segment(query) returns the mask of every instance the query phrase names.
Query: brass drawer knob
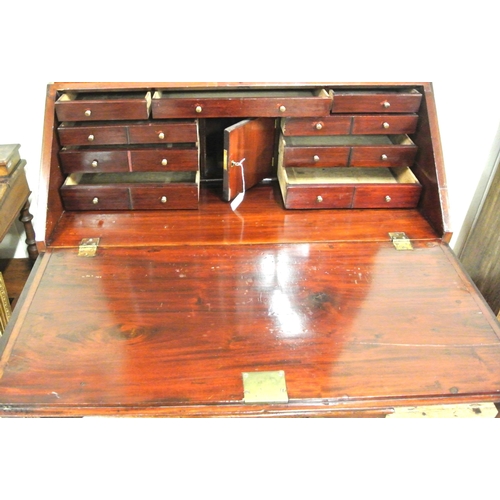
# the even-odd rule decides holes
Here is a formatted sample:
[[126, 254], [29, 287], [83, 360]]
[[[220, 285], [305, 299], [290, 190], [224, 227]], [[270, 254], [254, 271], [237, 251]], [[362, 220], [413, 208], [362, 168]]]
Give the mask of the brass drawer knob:
[[321, 130], [323, 128], [323, 124], [320, 122], [316, 123], [315, 126], [316, 130]]
[[161, 203], [163, 204], [167, 203], [167, 198], [166, 196], [162, 196], [160, 200]]
[[391, 125], [387, 122], [384, 122], [382, 126], [383, 126], [384, 129], [388, 129], [390, 126]]
[[195, 108], [196, 113], [201, 113], [202, 111], [202, 106], [198, 105]]
[[88, 141], [90, 142], [94, 141], [95, 137], [93, 134], [90, 134], [88, 137]]
[[383, 107], [385, 108], [389, 108], [391, 106], [390, 102], [386, 101], [385, 100], [382, 104]]
[[320, 158], [318, 155], [314, 155], [313, 158], [314, 161], [317, 162], [321, 159]]
[[385, 161], [388, 160], [388, 156], [386, 154], [382, 154], [381, 156], [381, 160]]
[[89, 109], [88, 109], [84, 111], [84, 115], [87, 117], [90, 117], [92, 113], [93, 112]]
[[282, 104], [279, 108], [279, 111], [283, 113], [284, 112], [286, 111], [286, 107], [283, 105]]
[[98, 197], [94, 197], [92, 201], [92, 202], [94, 205], [98, 204], [99, 200]]
[[168, 164], [168, 160], [164, 158], [161, 162], [162, 166], [166, 166]]
[[91, 164], [91, 165], [93, 168], [97, 168], [98, 166], [98, 162], [97, 160], [93, 160]]
[[386, 197], [385, 195], [385, 200], [388, 204], [391, 200], [391, 197], [387, 195]]
[[323, 202], [323, 198], [320, 194], [316, 199], [317, 203], [321, 203]]
[[158, 137], [161, 141], [162, 140], [165, 138], [165, 134], [162, 132], [161, 131], [158, 135]]

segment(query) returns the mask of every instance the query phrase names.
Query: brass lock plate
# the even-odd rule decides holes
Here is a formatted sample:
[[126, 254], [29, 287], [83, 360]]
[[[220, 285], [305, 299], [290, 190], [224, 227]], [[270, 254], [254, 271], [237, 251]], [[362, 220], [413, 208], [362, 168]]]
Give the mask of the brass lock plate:
[[96, 255], [97, 249], [101, 238], [89, 238], [81, 240], [78, 251], [78, 257], [93, 257]]
[[281, 370], [279, 371], [247, 372], [242, 373], [244, 393], [244, 403], [288, 403], [288, 395], [286, 385], [285, 372]]
[[400, 251], [413, 250], [413, 247], [411, 241], [404, 232], [392, 232], [388, 233], [391, 240], [396, 249]]

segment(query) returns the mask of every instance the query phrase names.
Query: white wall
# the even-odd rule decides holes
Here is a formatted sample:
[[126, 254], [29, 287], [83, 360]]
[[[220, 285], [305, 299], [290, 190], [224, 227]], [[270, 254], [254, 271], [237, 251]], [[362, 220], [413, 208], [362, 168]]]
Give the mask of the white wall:
[[[36, 205], [46, 84], [51, 81], [321, 81], [349, 82], [432, 81], [434, 86], [450, 195], [452, 221], [455, 235], [451, 246], [460, 247], [460, 230], [468, 224], [467, 214], [473, 202], [477, 204], [480, 188], [484, 186], [500, 146], [500, 100], [496, 17], [486, 2], [422, 2], [350, 2], [348, 7], [322, 1], [306, 4], [295, 10], [289, 2], [253, 2], [251, 10], [234, 9], [235, 2], [210, 2], [177, 6], [167, 2], [149, 2], [138, 8], [130, 4], [122, 9], [113, 6], [124, 4], [88, 1], [73, 8], [50, 0], [32, 4], [28, 10], [20, 3], [0, 7], [3, 24], [0, 51], [0, 143], [21, 143], [22, 157], [28, 161], [28, 178], [33, 194], [34, 219], [43, 208]], [[16, 246], [18, 238], [15, 234], [2, 248]], [[23, 254], [25, 245], [20, 241], [16, 256]]]

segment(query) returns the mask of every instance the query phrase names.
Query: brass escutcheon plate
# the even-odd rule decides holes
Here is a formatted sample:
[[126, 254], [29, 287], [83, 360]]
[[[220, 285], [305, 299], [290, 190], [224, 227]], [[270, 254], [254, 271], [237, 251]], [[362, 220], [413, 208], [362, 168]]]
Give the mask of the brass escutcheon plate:
[[242, 372], [244, 394], [244, 403], [288, 403], [288, 396], [284, 371], [278, 371], [248, 372]]

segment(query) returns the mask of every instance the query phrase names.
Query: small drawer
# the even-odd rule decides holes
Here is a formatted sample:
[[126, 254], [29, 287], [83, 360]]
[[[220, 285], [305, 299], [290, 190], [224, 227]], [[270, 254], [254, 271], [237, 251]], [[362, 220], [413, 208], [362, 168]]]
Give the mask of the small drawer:
[[421, 192], [421, 186], [411, 170], [407, 167], [385, 168], [374, 169], [352, 168], [328, 169], [278, 168], [278, 176], [284, 202], [286, 208], [295, 209], [347, 208], [415, 208], [418, 204]]
[[284, 136], [313, 136], [336, 135], [346, 135], [350, 134], [352, 118], [351, 116], [329, 116], [331, 117], [309, 118], [287, 118], [282, 120], [282, 130]]
[[323, 116], [330, 115], [331, 97], [326, 91], [322, 90], [283, 90], [267, 91], [263, 90], [241, 91], [218, 90], [208, 91], [192, 91], [180, 92], [158, 91], [154, 93], [152, 103], [152, 116], [156, 119], [176, 118], [237, 117]]
[[414, 89], [407, 91], [378, 92], [364, 91], [333, 91], [333, 98], [332, 113], [416, 113], [419, 109], [421, 103], [422, 97], [421, 93]]
[[114, 120], [136, 120], [147, 119], [149, 116], [151, 103], [151, 92], [111, 92], [107, 93], [89, 92], [68, 92], [61, 95], [55, 104], [56, 116], [59, 121], [91, 121]]
[[317, 139], [309, 136], [302, 136], [298, 137], [290, 137], [285, 140], [283, 151], [283, 163], [284, 167], [313, 167], [317, 168], [326, 167], [344, 167], [348, 166], [350, 152], [351, 148], [348, 146], [335, 146], [329, 145], [331, 138], [321, 138]]
[[197, 147], [189, 147], [177, 147], [157, 149], [150, 149], [142, 148], [130, 150], [131, 168], [132, 171], [197, 171], [199, 167], [199, 153]]
[[131, 207], [128, 187], [110, 186], [97, 186], [75, 185], [68, 183], [68, 178], [61, 190], [61, 196], [65, 209], [73, 211], [106, 210], [129, 210]]
[[130, 188], [132, 204], [133, 209], [138, 210], [159, 210], [182, 209], [197, 209], [199, 196], [198, 187], [195, 183], [179, 183], [170, 185], [156, 186], [134, 186]]
[[[371, 138], [372, 144], [367, 140], [367, 144], [353, 146], [349, 164], [350, 167], [389, 167], [408, 166], [413, 165], [418, 147], [405, 135], [397, 136], [366, 136]], [[375, 138], [380, 139], [383, 144], [377, 144]], [[364, 137], [362, 136], [352, 136], [355, 137]]]
[[418, 121], [418, 115], [414, 114], [407, 114], [405, 115], [374, 115], [354, 116], [353, 119], [352, 134], [364, 134], [368, 135], [375, 134], [410, 134], [415, 132]]
[[155, 144], [178, 143], [198, 143], [198, 134], [197, 121], [193, 120], [172, 120], [170, 121], [155, 121], [132, 124], [128, 126], [130, 144]]
[[127, 129], [125, 125], [95, 123], [82, 125], [71, 123], [63, 123], [58, 128], [59, 139], [62, 146], [68, 146], [85, 145], [89, 146], [100, 145], [114, 145], [127, 144], [128, 140]]
[[125, 172], [129, 171], [129, 163], [127, 150], [118, 150], [99, 148], [90, 149], [85, 147], [64, 147], [59, 151], [59, 155], [62, 171], [67, 174], [78, 172]]

